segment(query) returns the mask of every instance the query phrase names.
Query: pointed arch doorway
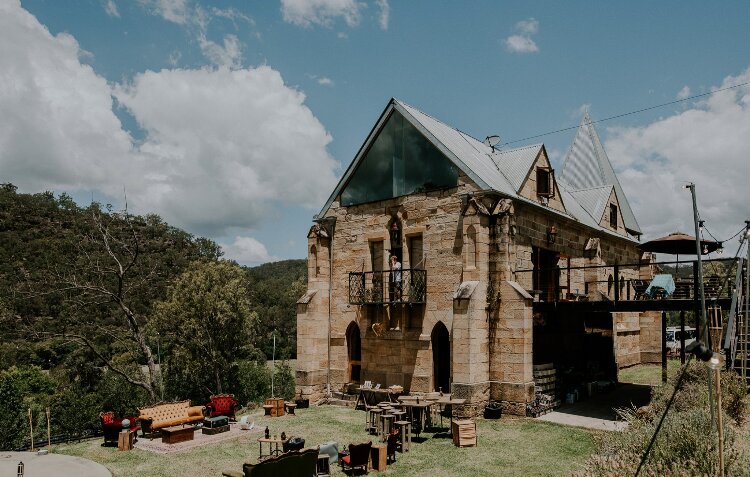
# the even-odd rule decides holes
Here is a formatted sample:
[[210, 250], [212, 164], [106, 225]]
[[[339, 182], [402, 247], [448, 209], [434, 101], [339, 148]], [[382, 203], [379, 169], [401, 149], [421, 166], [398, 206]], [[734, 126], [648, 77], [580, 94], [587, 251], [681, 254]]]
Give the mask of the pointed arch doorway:
[[433, 370], [434, 390], [449, 393], [451, 392], [450, 384], [451, 376], [451, 357], [450, 338], [449, 333], [446, 327], [442, 322], [438, 322], [433, 329], [431, 336], [433, 359]]
[[349, 367], [349, 378], [350, 382], [357, 383], [361, 383], [361, 346], [360, 331], [358, 325], [353, 321], [348, 327], [346, 332], [347, 350]]

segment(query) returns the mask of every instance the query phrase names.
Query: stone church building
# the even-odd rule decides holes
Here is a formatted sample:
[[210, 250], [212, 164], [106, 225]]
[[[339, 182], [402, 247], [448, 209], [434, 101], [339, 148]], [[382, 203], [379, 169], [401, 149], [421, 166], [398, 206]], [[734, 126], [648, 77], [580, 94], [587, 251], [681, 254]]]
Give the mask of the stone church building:
[[[308, 288], [297, 308], [297, 392], [312, 400], [343, 389], [347, 384], [371, 381], [385, 387], [398, 384], [407, 392], [449, 391], [479, 408], [490, 399], [502, 401], [506, 412], [522, 414], [535, 397], [534, 366], [551, 362], [565, 380], [558, 388], [592, 380], [616, 380], [618, 368], [660, 359], [660, 324], [658, 315], [632, 312], [605, 313], [593, 311], [566, 314], [534, 311], [534, 303], [564, 301], [605, 301], [629, 292], [633, 279], [647, 279], [652, 272], [636, 246], [641, 231], [588, 115], [583, 118], [560, 175], [553, 169], [543, 143], [513, 149], [499, 148], [492, 137], [482, 142], [398, 100], [392, 98], [320, 212], [308, 235]], [[392, 269], [392, 255], [400, 268]]]

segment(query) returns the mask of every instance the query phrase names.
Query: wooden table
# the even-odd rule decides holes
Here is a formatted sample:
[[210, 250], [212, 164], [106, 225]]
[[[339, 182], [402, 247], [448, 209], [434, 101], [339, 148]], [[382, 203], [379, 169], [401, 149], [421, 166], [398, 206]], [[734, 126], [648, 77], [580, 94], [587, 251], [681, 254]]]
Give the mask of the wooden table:
[[427, 415], [431, 406], [436, 402], [434, 401], [420, 400], [419, 402], [415, 401], [411, 402], [407, 401], [402, 402], [402, 404], [409, 415], [409, 421], [414, 423], [415, 419], [414, 413], [416, 409], [418, 424], [413, 426], [413, 432], [418, 438], [421, 431], [425, 429], [427, 422]]
[[[283, 453], [283, 445], [289, 440], [287, 439], [283, 440], [279, 438], [266, 438], [262, 437], [257, 439], [259, 443], [259, 460], [262, 460], [264, 458]], [[264, 443], [268, 443], [268, 454], [263, 454], [262, 450]], [[281, 444], [282, 448], [280, 450], [279, 445]]]
[[[462, 405], [466, 403], [466, 399], [453, 399], [448, 395], [440, 398], [436, 403], [440, 405], [441, 411], [441, 428], [442, 426], [442, 412], [443, 406], [450, 405], [452, 406], [457, 405]], [[453, 409], [451, 409], [450, 422], [451, 435], [452, 435], [453, 419]]]
[[173, 444], [193, 440], [194, 436], [195, 427], [188, 425], [180, 425], [167, 427], [161, 429], [162, 438], [162, 442], [169, 444]]
[[360, 402], [362, 402], [362, 409], [365, 409], [367, 405], [375, 405], [377, 400], [377, 396], [382, 396], [385, 398], [380, 401], [387, 401], [394, 404], [401, 392], [395, 392], [388, 388], [381, 388], [377, 389], [373, 388], [364, 388], [360, 386], [357, 390], [358, 392], [358, 397], [355, 403], [355, 409], [360, 409]]

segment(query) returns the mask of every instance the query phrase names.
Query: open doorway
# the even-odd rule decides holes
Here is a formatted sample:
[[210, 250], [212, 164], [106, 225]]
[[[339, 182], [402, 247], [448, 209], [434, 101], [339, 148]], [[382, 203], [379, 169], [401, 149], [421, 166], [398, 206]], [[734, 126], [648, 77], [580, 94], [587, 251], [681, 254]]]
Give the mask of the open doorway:
[[532, 247], [532, 261], [534, 266], [533, 281], [533, 289], [541, 292], [541, 300], [549, 302], [554, 301], [558, 298], [560, 273], [559, 266], [560, 254], [556, 252], [538, 247]]
[[450, 393], [450, 372], [451, 360], [450, 337], [447, 329], [442, 322], [438, 322], [433, 329], [431, 336], [433, 357], [434, 390]]
[[360, 383], [361, 379], [361, 346], [360, 331], [358, 325], [353, 322], [348, 326], [346, 334], [349, 368], [349, 381], [355, 383]]

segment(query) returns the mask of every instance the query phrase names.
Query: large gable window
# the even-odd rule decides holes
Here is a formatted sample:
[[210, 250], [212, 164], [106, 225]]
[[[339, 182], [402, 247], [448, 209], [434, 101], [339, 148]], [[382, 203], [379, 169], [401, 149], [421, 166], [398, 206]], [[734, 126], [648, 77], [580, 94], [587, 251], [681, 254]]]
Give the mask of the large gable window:
[[410, 123], [395, 110], [388, 119], [385, 125], [373, 142], [342, 192], [341, 203], [345, 206], [387, 199], [418, 192], [455, 187], [458, 182], [458, 171], [455, 165], [448, 159]]
[[543, 167], [538, 167], [536, 170], [536, 181], [537, 195], [544, 197], [554, 197], [554, 169]]

